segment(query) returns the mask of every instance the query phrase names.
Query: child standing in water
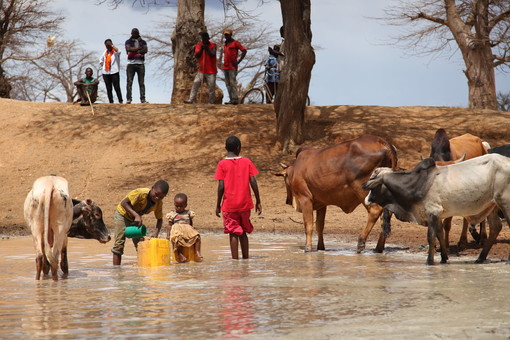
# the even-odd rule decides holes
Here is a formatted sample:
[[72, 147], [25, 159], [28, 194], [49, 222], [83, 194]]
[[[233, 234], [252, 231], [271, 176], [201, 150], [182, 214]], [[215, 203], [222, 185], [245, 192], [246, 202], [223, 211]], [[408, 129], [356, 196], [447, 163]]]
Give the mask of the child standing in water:
[[187, 195], [180, 193], [174, 197], [174, 203], [175, 209], [166, 215], [169, 223], [168, 228], [168, 237], [172, 243], [173, 249], [179, 262], [185, 262], [188, 260], [182, 252], [182, 247], [193, 247], [194, 249], [196, 260], [199, 261], [202, 259], [201, 252], [201, 242], [200, 235], [193, 226], [193, 218], [195, 215], [193, 211], [187, 210]]
[[215, 176], [218, 181], [217, 200], [216, 215], [220, 218], [220, 211], [223, 217], [224, 233], [229, 234], [232, 259], [239, 259], [238, 248], [240, 242], [242, 255], [244, 259], [249, 258], [249, 247], [248, 234], [254, 230], [250, 220], [251, 209], [254, 208], [250, 190], [250, 185], [256, 199], [256, 203], [255, 208], [260, 216], [262, 208], [257, 183], [255, 177], [258, 171], [252, 162], [247, 158], [239, 156], [241, 149], [241, 142], [237, 136], [229, 136], [226, 141], [227, 157], [218, 163]]

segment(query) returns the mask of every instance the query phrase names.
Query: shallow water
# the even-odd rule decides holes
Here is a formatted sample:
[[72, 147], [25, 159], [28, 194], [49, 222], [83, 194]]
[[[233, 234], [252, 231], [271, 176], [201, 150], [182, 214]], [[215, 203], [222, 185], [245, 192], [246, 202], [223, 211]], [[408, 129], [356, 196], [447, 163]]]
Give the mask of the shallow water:
[[138, 268], [134, 246], [128, 241], [122, 267], [112, 267], [111, 243], [102, 246], [97, 241], [70, 239], [69, 252], [70, 276], [55, 283], [50, 279], [35, 281], [35, 265], [32, 241], [29, 237], [0, 240], [0, 338], [58, 339], [81, 338], [151, 338], [244, 339], [279, 338], [290, 339], [407, 338], [510, 339], [510, 266], [502, 262], [474, 265], [474, 258], [452, 258], [449, 265], [425, 266], [426, 253], [412, 254], [395, 247], [385, 254], [375, 254], [370, 251], [357, 255], [355, 244], [333, 243], [334, 249], [306, 254], [302, 252], [303, 236], [250, 235], [251, 258], [247, 260], [231, 260], [226, 235], [202, 235], [204, 262], [180, 264], [153, 268]]

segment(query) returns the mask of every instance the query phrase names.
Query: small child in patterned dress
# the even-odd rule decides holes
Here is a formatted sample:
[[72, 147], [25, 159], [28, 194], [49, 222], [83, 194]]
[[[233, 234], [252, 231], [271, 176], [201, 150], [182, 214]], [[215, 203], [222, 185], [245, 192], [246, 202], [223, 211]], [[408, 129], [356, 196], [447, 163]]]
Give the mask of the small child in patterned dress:
[[180, 193], [174, 197], [174, 203], [175, 209], [166, 215], [166, 217], [169, 223], [168, 228], [168, 237], [172, 243], [173, 249], [176, 253], [176, 257], [179, 262], [185, 262], [188, 260], [182, 252], [182, 247], [193, 247], [197, 261], [201, 261], [202, 257], [201, 252], [201, 242], [200, 235], [197, 230], [193, 227], [193, 217], [195, 216], [194, 211], [186, 210], [187, 204], [187, 195]]

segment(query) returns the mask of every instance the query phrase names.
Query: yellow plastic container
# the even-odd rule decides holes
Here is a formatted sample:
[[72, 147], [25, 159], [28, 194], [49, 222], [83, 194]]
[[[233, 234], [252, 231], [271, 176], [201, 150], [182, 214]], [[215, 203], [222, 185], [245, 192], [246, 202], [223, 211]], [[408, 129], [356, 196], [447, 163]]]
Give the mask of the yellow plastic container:
[[150, 240], [146, 240], [138, 243], [138, 266], [151, 267], [166, 265], [170, 265], [170, 243], [167, 239], [151, 238]]
[[[184, 247], [182, 250], [183, 255], [187, 258], [187, 261], [186, 262], [192, 261], [196, 261], [193, 247]], [[172, 252], [171, 254], [172, 262], [179, 262], [177, 256], [177, 255], [172, 246]]]

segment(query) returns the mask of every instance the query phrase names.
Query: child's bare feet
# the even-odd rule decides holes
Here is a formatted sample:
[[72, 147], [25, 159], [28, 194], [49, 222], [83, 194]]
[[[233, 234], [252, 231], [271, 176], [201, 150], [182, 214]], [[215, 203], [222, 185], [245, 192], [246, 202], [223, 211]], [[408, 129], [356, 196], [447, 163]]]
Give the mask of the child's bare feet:
[[195, 261], [197, 262], [201, 262], [203, 260], [203, 256], [199, 253], [201, 252], [196, 252], [195, 255]]
[[187, 259], [183, 254], [179, 252], [178, 255], [179, 259], [180, 260], [178, 261], [182, 263], [187, 261]]

